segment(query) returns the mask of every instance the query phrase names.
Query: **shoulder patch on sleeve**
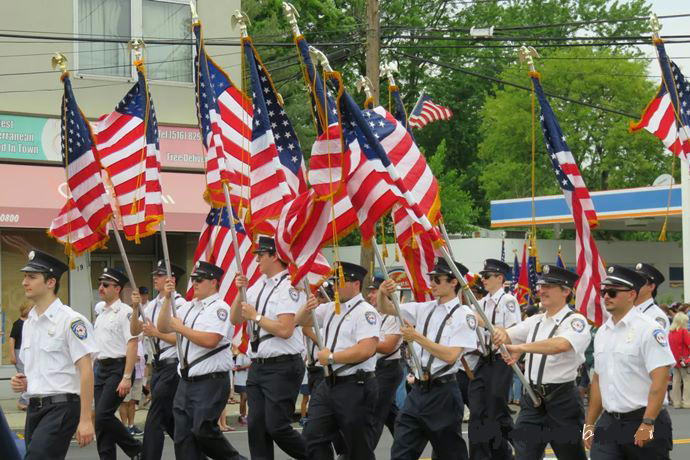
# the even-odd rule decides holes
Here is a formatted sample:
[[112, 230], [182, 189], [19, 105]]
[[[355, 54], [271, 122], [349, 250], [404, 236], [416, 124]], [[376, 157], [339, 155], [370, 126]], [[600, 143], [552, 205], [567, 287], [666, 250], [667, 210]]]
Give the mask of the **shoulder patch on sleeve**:
[[507, 300], [506, 305], [507, 309], [511, 312], [515, 312], [517, 304], [516, 301], [511, 299], [512, 300]]
[[223, 308], [218, 308], [216, 312], [218, 319], [225, 322], [228, 316], [228, 311]]
[[128, 312], [130, 313], [127, 313], [127, 319], [130, 320], [132, 315], [132, 312]]
[[662, 328], [665, 328], [667, 324], [667, 320], [663, 317], [659, 316], [660, 317], [656, 317], [655, 320]]
[[294, 287], [290, 287], [288, 291], [291, 299], [296, 302], [299, 298], [299, 293]]
[[469, 329], [475, 330], [477, 325], [477, 321], [474, 315], [472, 314], [468, 314], [466, 315], [466, 319], [468, 326], [471, 328]]
[[660, 329], [657, 329], [653, 331], [653, 335], [655, 339], [660, 346], [666, 347], [668, 343], [666, 334], [664, 330]]
[[87, 328], [85, 322], [81, 319], [76, 319], [70, 323], [70, 328], [73, 334], [80, 340], [84, 340], [87, 338], [88, 334]]
[[580, 333], [584, 331], [586, 325], [585, 321], [581, 318], [576, 318], [571, 319], [570, 325], [573, 330], [578, 333]]
[[377, 323], [376, 313], [372, 311], [367, 311], [365, 314], [365, 318], [369, 324], [374, 325]]

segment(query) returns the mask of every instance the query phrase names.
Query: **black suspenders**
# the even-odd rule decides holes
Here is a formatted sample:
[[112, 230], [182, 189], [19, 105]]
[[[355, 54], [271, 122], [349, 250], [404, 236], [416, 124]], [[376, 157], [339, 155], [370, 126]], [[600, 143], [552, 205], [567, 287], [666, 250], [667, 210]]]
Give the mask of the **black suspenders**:
[[[423, 365], [423, 372], [428, 374], [430, 380], [452, 368], [454, 364], [446, 364], [434, 373], [431, 373], [431, 367], [435, 357], [433, 354], [429, 353], [430, 356], [425, 367]], [[439, 343], [444, 329], [448, 321], [460, 306], [459, 304], [453, 307], [450, 312], [446, 314], [437, 332], [434, 342]], [[422, 335], [427, 336], [427, 332], [430, 320], [436, 307], [431, 309], [431, 310], [425, 322]]]
[[[224, 344], [205, 353], [194, 360], [190, 364], [188, 361], [188, 354], [191, 341], [187, 338], [187, 343], [185, 348], [184, 355], [182, 358], [183, 366], [181, 369], [182, 376], [186, 378], [190, 369], [197, 364], [213, 356], [230, 347], [231, 343]], [[189, 327], [193, 329], [196, 321], [205, 308], [207, 308], [215, 302], [214, 300], [204, 307], [197, 313]], [[192, 309], [191, 307], [185, 315], [182, 323], [186, 325], [186, 321]]]
[[[334, 337], [330, 348], [331, 352], [335, 352], [335, 348], [337, 343], [339, 332], [342, 325], [345, 320], [350, 314], [353, 311], [362, 303], [365, 301], [361, 299], [346, 311], [347, 312], [341, 317], [339, 322], [334, 333]], [[365, 360], [357, 363], [353, 363], [345, 364], [333, 371], [334, 374], [338, 374], [348, 369], [358, 365], [365, 361]], [[327, 341], [331, 324], [335, 316], [334, 312], [329, 319], [325, 330], [324, 341]]]
[[[274, 337], [274, 334], [267, 334], [263, 336], [260, 336], [260, 327], [257, 323], [253, 329], [252, 349], [254, 352], [258, 351], [259, 344], [263, 341]], [[264, 315], [266, 311], [268, 303], [271, 297], [282, 282], [284, 280], [289, 276], [289, 273], [285, 273], [280, 279], [272, 289], [271, 289], [259, 314]], [[264, 290], [266, 286], [265, 282], [264, 285], [258, 295], [256, 303], [256, 308], [259, 312], [261, 298]]]
[[[531, 383], [537, 385], [541, 385], [545, 368], [546, 361], [549, 356], [541, 355], [541, 357], [537, 375], [537, 381], [532, 383], [532, 378], [531, 376], [534, 357], [535, 353], [530, 353], [529, 359], [528, 370], [528, 376]], [[561, 321], [557, 323], [552, 329], [546, 340], [553, 338], [557, 330], [564, 321], [575, 312], [571, 310], [565, 315]], [[531, 343], [535, 342], [538, 331], [541, 324], [541, 319], [537, 324], [532, 335]]]

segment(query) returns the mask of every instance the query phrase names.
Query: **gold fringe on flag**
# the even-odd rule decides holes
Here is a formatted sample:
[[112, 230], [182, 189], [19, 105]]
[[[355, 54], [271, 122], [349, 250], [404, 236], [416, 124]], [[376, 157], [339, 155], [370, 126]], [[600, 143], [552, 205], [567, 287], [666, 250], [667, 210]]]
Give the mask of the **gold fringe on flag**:
[[[674, 181], [671, 181], [668, 192], [667, 205], [666, 212], [664, 218], [664, 222], [661, 229], [658, 239], [658, 241], [664, 242], [667, 241], [667, 231], [670, 208]], [[673, 178], [675, 170], [676, 157], [672, 155], [672, 162], [671, 175]]]

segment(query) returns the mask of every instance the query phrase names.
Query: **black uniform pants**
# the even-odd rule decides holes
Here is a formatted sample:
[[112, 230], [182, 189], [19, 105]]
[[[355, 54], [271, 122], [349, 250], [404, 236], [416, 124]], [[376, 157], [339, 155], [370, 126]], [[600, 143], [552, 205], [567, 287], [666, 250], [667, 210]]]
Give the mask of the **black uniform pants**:
[[394, 360], [388, 360], [377, 364], [376, 371], [376, 378], [378, 382], [378, 401], [376, 411], [376, 421], [374, 435], [374, 448], [377, 445], [381, 437], [384, 425], [388, 427], [392, 435], [394, 435], [394, 424], [397, 417], [398, 411], [397, 407], [394, 402], [397, 389], [402, 379], [402, 370], [399, 359]]
[[394, 443], [391, 449], [391, 460], [415, 460], [419, 459], [427, 443], [430, 442], [436, 457], [443, 460], [460, 459], [464, 460], [468, 458], [466, 443], [460, 433], [463, 403], [461, 394], [456, 381], [455, 380], [444, 383], [433, 384], [428, 388], [413, 384], [412, 390], [408, 393], [404, 406], [400, 411], [396, 422]]
[[319, 384], [310, 399], [309, 417], [303, 432], [307, 448], [307, 458], [314, 460], [326, 460], [334, 458], [331, 444], [339, 432], [341, 432], [349, 458], [359, 460], [368, 460], [375, 459], [374, 453], [373, 436], [375, 420], [375, 411], [378, 395], [378, 388], [376, 378], [371, 378], [362, 383], [348, 382], [332, 384], [324, 380]]
[[295, 359], [276, 363], [263, 363], [253, 362], [250, 366], [246, 385], [248, 408], [248, 438], [251, 458], [257, 460], [272, 460], [274, 456], [274, 441], [283, 452], [296, 459], [306, 459], [306, 445], [301, 435], [291, 427], [291, 423], [297, 397], [304, 374], [305, 368], [301, 358], [298, 354]]
[[116, 444], [130, 457], [134, 456], [142, 450], [142, 444], [132, 436], [119, 419], [115, 417], [115, 413], [118, 409], [124, 398], [118, 395], [117, 388], [123, 377], [125, 364], [121, 362], [106, 364], [101, 361], [96, 372], [94, 386], [95, 408], [95, 426], [97, 449], [101, 460], [117, 460]]
[[30, 404], [27, 409], [25, 425], [26, 460], [56, 460], [65, 458], [69, 448], [71, 439], [77, 428], [80, 416], [80, 401], [71, 401], [62, 403], [50, 404], [40, 407]]
[[475, 377], [469, 384], [468, 394], [469, 398], [470, 416], [468, 436], [470, 444], [470, 457], [474, 460], [509, 460], [514, 458], [508, 441], [513, 425], [513, 421], [509, 412], [507, 402], [508, 392], [513, 379], [512, 369], [498, 355], [490, 358], [481, 358], [475, 372]]
[[154, 368], [151, 380], [151, 403], [145, 423], [143, 443], [143, 460], [161, 460], [164, 444], [164, 435], [166, 431], [173, 440], [174, 438], [174, 421], [172, 405], [179, 380], [176, 363], [171, 363], [160, 367]]
[[549, 442], [558, 460], [587, 460], [582, 437], [582, 430], [585, 415], [582, 400], [574, 382], [570, 384], [565, 384], [546, 396], [539, 407], [535, 407], [531, 398], [524, 392], [521, 401], [521, 410], [517, 418], [514, 430], [511, 435], [515, 449], [515, 460], [538, 460], [543, 458], [546, 446]]
[[[468, 376], [464, 370], [460, 370], [456, 375], [458, 381], [458, 385], [462, 396], [463, 404], [469, 408], [469, 388], [470, 380]], [[464, 406], [463, 409], [464, 412]]]
[[192, 460], [205, 460], [207, 456], [213, 459], [222, 460], [231, 460], [244, 459], [222, 434], [218, 425], [218, 420], [227, 402], [230, 389], [229, 373], [227, 371], [224, 377], [201, 380], [192, 382], [180, 379], [173, 402], [175, 455], [177, 459]]
[[591, 460], [666, 460], [670, 458], [670, 452], [673, 447], [671, 418], [666, 410], [662, 409], [656, 419], [653, 440], [643, 447], [634, 446], [634, 435], [641, 423], [641, 417], [627, 420], [618, 420], [606, 412], [602, 414], [596, 425], [591, 453]]

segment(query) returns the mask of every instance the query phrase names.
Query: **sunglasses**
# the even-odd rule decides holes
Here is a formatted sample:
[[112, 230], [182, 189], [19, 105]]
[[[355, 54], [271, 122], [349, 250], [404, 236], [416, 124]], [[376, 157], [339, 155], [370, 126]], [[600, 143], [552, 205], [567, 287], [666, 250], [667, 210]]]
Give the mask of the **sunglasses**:
[[489, 279], [496, 276], [498, 275], [495, 273], [486, 273], [481, 275], [482, 279]]
[[621, 289], [605, 288], [600, 290], [600, 293], [602, 297], [608, 295], [609, 298], [615, 298], [619, 292], [629, 292], [632, 290], [628, 289]]
[[430, 278], [432, 282], [433, 282], [436, 284], [440, 284], [444, 279], [449, 280], [450, 278], [446, 275], [432, 275]]
[[202, 276], [192, 276], [191, 278], [192, 282], [199, 283], [200, 283], [206, 280], [209, 280], [213, 279], [208, 277]]
[[114, 283], [110, 283], [101, 281], [100, 283], [99, 281], [99, 286], [101, 286], [105, 288], [110, 288], [108, 287], [116, 286], [116, 284]]

